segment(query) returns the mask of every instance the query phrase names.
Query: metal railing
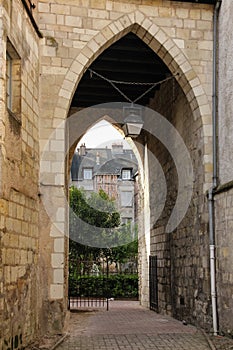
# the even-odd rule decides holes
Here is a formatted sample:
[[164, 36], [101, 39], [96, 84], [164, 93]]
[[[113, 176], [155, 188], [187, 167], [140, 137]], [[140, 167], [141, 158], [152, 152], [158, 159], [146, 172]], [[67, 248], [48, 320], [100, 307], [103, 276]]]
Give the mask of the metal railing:
[[158, 282], [157, 263], [157, 256], [149, 256], [149, 293], [150, 299], [149, 301], [150, 305], [150, 309], [156, 311], [157, 313], [158, 309]]
[[73, 310], [81, 308], [104, 308], [105, 306], [108, 311], [108, 278], [109, 270], [108, 261], [104, 260], [100, 261], [83, 261], [76, 259], [69, 262], [70, 267], [69, 286], [69, 309]]

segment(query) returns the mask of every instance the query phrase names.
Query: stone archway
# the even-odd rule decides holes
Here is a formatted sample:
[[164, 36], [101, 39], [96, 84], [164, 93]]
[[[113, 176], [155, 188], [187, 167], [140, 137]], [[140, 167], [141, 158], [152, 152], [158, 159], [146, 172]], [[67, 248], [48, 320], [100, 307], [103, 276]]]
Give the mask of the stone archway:
[[[124, 15], [117, 20], [112, 22], [101, 30], [90, 40], [73, 61], [66, 73], [60, 89], [56, 106], [54, 110], [53, 127], [54, 132], [50, 140], [48, 147], [43, 150], [44, 157], [42, 161], [44, 168], [42, 168], [43, 178], [42, 188], [55, 188], [55, 196], [52, 200], [56, 201], [60, 196], [59, 191], [65, 187], [65, 176], [64, 161], [67, 154], [64, 154], [65, 144], [65, 121], [67, 117], [73, 95], [84, 73], [91, 63], [106, 49], [112, 44], [130, 31], [134, 33], [150, 47], [163, 61], [174, 75], [184, 94], [190, 106], [195, 120], [199, 120], [203, 133], [204, 152], [203, 159], [205, 166], [205, 179], [202, 191], [206, 189], [211, 181], [210, 174], [211, 163], [210, 158], [211, 150], [210, 146], [211, 138], [211, 111], [208, 97], [198, 76], [182, 49], [184, 43], [170, 37], [166, 32], [153, 22], [141, 12], [138, 10], [130, 14]], [[66, 267], [66, 254], [65, 247], [66, 245], [63, 234], [67, 229], [66, 213], [64, 209], [65, 203], [60, 201], [60, 205], [55, 214], [56, 219], [50, 229], [51, 247], [51, 273], [49, 279], [49, 300], [56, 300], [58, 304], [62, 304], [64, 309], [64, 298], [67, 289], [66, 280], [64, 280], [64, 270]]]
[[55, 115], [54, 126], [66, 119], [71, 101], [78, 84], [86, 70], [95, 59], [106, 49], [112, 44], [131, 31], [134, 33], [152, 49], [162, 60], [166, 64], [168, 68], [175, 77], [187, 98], [195, 118], [201, 120], [206, 148], [206, 161], [207, 165], [205, 190], [211, 182], [208, 166], [210, 163], [209, 157], [210, 153], [209, 149], [211, 133], [211, 108], [210, 103], [199, 78], [189, 61], [183, 52], [181, 47], [176, 43], [177, 41], [172, 38], [163, 30], [141, 12], [137, 10], [133, 13], [124, 15], [101, 30], [82, 50], [78, 56], [74, 59], [70, 68], [65, 77], [59, 93], [57, 105], [54, 115]]

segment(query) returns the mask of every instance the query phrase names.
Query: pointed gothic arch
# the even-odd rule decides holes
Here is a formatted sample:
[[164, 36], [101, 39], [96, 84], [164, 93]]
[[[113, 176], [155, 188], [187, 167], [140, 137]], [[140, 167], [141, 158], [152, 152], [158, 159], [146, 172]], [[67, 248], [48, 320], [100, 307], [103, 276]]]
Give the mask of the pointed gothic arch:
[[[177, 74], [176, 79], [184, 92], [191, 106], [192, 112], [199, 113], [200, 117], [211, 113], [210, 104], [199, 79], [195, 71], [192, 67], [188, 59], [173, 39], [154, 23], [138, 10], [133, 13], [125, 15], [105, 27], [89, 41], [73, 61], [70, 68], [65, 77], [59, 93], [57, 107], [54, 114], [62, 119], [66, 118], [70, 102], [75, 91], [85, 71], [96, 58], [106, 49], [130, 31], [134, 33], [154, 51], [168, 67], [172, 74]], [[196, 99], [196, 105], [194, 102]]]
[[[200, 120], [199, 124], [204, 138], [203, 147], [204, 151], [202, 156], [204, 166], [210, 162], [209, 157], [204, 156], [209, 153], [208, 147], [211, 136], [211, 109], [208, 97], [194, 69], [189, 61], [176, 41], [171, 38], [168, 34], [139, 11], [136, 11], [130, 14], [124, 15], [101, 30], [90, 40], [73, 61], [62, 83], [58, 96], [57, 104], [54, 110], [54, 114], [53, 125], [55, 133], [51, 144], [48, 144], [47, 153], [54, 152], [60, 163], [59, 174], [58, 171], [58, 162], [51, 167], [54, 177], [51, 176], [51, 171], [41, 168], [43, 174], [44, 188], [51, 186], [56, 190], [59, 186], [62, 190], [64, 186], [64, 158], [64, 138], [65, 122], [69, 112], [72, 99], [79, 83], [85, 72], [94, 60], [105, 50], [122, 37], [130, 32], [134, 33], [157, 54], [160, 59], [165, 63], [172, 74], [179, 73], [175, 77], [186, 97], [193, 115], [194, 120]], [[58, 285], [54, 278], [50, 288], [50, 295], [51, 299], [58, 299], [64, 297], [63, 285]], [[57, 213], [64, 212], [63, 206], [57, 208], [57, 212], [53, 221], [55, 227], [62, 231], [66, 231], [66, 223], [65, 212], [62, 219]], [[211, 183], [210, 173], [206, 166], [205, 171], [205, 177], [202, 183], [204, 191], [208, 185], [208, 179]], [[44, 152], [45, 156], [44, 163], [42, 158], [42, 163], [47, 168], [46, 148]], [[61, 157], [57, 156], [58, 150], [58, 146], [60, 147]], [[54, 203], [60, 194], [55, 193], [54, 198]], [[53, 226], [51, 229], [50, 236], [54, 237]]]
[[[59, 92], [57, 104], [54, 115], [57, 120], [53, 122], [55, 127], [65, 120], [68, 114], [69, 108], [75, 91], [84, 73], [94, 60], [105, 50], [122, 37], [130, 32], [134, 33], [155, 52], [158, 56], [167, 66], [179, 84], [185, 95], [189, 103], [195, 119], [200, 119], [203, 130], [204, 139], [212, 137], [211, 130], [211, 106], [200, 80], [190, 62], [176, 42], [167, 33], [154, 23], [141, 12], [139, 10], [122, 16], [120, 18], [106, 26], [90, 40], [73, 61], [65, 77]], [[205, 181], [207, 187], [211, 181], [206, 170]], [[205, 163], [210, 163], [209, 158]], [[205, 144], [210, 143], [206, 141]]]

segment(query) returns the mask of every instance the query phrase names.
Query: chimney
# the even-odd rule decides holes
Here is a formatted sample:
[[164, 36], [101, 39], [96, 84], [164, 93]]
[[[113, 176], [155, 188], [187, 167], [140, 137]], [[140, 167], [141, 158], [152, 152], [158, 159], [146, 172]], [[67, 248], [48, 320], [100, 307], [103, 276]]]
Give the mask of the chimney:
[[123, 144], [121, 143], [113, 143], [112, 146], [112, 153], [115, 154], [122, 154], [123, 152]]
[[85, 156], [86, 154], [86, 147], [84, 142], [83, 144], [81, 144], [79, 151], [79, 155], [81, 156]]
[[99, 152], [97, 152], [96, 157], [96, 164], [99, 165], [100, 165], [100, 159]]

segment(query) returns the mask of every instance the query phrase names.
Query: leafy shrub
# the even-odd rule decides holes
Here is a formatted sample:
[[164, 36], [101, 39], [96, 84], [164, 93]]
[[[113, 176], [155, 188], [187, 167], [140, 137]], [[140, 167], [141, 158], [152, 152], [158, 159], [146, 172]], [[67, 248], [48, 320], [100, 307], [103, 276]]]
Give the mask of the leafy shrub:
[[138, 298], [138, 274], [131, 275], [117, 274], [116, 275], [102, 276], [80, 276], [75, 278], [70, 275], [69, 282], [69, 290], [70, 296], [95, 297], [102, 297], [125, 298]]

